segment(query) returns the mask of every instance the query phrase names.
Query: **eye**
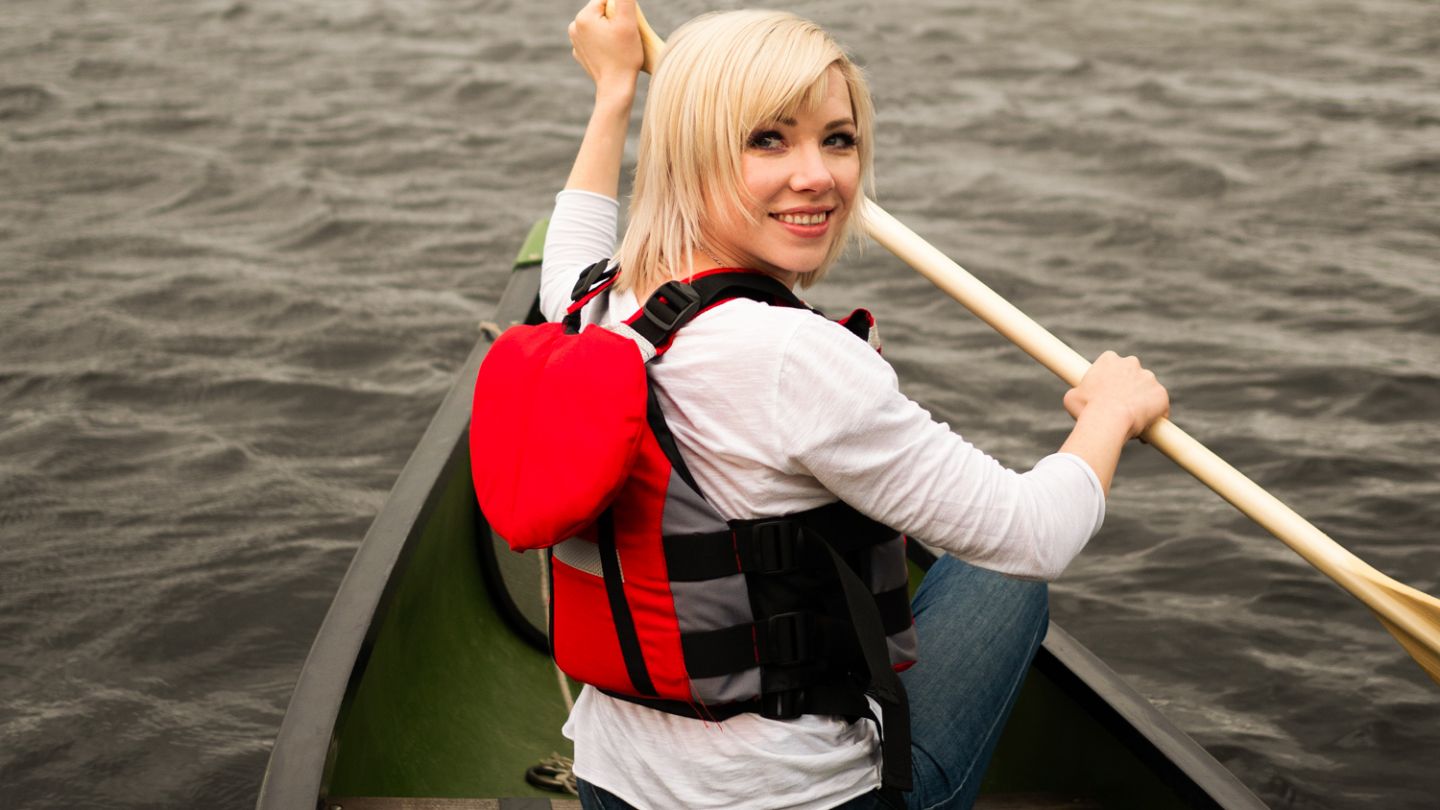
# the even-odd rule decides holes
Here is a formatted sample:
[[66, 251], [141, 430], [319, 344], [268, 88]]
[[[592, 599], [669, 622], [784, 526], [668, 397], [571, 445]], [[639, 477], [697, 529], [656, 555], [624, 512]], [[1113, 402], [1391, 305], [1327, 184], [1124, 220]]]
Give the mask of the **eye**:
[[758, 130], [751, 134], [747, 144], [749, 148], [764, 150], [774, 150], [782, 148], [784, 144], [783, 136], [778, 131], [772, 130]]
[[854, 148], [857, 144], [857, 138], [853, 133], [841, 131], [833, 133], [826, 138], [824, 143], [827, 147], [847, 150]]

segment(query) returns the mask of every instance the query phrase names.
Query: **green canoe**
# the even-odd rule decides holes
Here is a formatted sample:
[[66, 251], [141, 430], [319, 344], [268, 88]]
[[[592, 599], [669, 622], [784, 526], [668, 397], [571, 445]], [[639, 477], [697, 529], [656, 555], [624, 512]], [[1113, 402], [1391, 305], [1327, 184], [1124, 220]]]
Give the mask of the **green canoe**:
[[[568, 755], [571, 745], [560, 734], [571, 684], [564, 682], [544, 652], [543, 568], [538, 554], [514, 555], [489, 530], [471, 491], [467, 430], [476, 372], [497, 329], [538, 318], [539, 263], [545, 223], [540, 222], [525, 241], [496, 314], [408, 462], [354, 558], [305, 662], [275, 743], [256, 807], [263, 810], [412, 808], [578, 809], [573, 797], [534, 789], [525, 779], [526, 770], [553, 753]], [[1265, 806], [1228, 771], [1053, 622], [985, 780], [979, 807], [1261, 808]], [[933, 557], [912, 542], [912, 581], [918, 582]]]

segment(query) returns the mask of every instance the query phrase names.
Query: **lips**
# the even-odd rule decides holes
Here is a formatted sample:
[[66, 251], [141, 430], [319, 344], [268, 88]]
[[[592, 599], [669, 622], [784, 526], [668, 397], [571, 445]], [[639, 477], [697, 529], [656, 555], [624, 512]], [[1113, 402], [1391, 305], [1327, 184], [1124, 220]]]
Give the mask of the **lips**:
[[768, 215], [777, 221], [792, 235], [807, 239], [822, 237], [828, 232], [829, 223], [835, 212], [834, 208], [802, 208]]
[[829, 211], [822, 211], [811, 213], [788, 213], [774, 214], [773, 216], [783, 223], [796, 225], [807, 226], [818, 225], [827, 221], [829, 216]]

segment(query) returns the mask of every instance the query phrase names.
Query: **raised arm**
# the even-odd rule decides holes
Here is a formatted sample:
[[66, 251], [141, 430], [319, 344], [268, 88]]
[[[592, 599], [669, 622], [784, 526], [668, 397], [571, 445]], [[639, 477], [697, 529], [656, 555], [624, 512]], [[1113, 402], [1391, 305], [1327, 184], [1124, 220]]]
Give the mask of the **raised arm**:
[[613, 198], [617, 197], [621, 160], [643, 54], [637, 23], [635, 0], [613, 0], [612, 17], [605, 17], [606, 0], [593, 0], [579, 12], [569, 28], [574, 56], [595, 83], [596, 89], [594, 108], [575, 162], [566, 184], [565, 189], [590, 191]]
[[618, 215], [618, 182], [625, 140], [642, 56], [633, 0], [616, 0], [613, 18], [604, 16], [606, 0], [593, 0], [580, 11], [568, 29], [575, 57], [595, 83], [595, 105], [564, 191], [558, 197], [547, 234], [542, 269], [541, 308], [547, 319], [556, 320], [564, 313], [579, 270], [614, 253]]

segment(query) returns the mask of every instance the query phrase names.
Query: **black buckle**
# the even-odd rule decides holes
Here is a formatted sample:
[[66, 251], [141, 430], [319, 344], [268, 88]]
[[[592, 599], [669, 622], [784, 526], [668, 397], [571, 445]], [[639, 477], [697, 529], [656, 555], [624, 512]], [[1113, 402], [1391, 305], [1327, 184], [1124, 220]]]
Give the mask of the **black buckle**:
[[671, 281], [664, 284], [653, 293], [644, 305], [644, 315], [647, 320], [661, 330], [663, 334], [668, 335], [689, 320], [699, 310], [700, 296], [690, 285], [675, 281]]
[[572, 302], [580, 299], [598, 283], [618, 273], [618, 264], [614, 270], [609, 270], [611, 260], [607, 258], [599, 261], [586, 268], [581, 272], [573, 289], [571, 298]]
[[798, 718], [802, 713], [800, 703], [803, 697], [803, 692], [799, 689], [789, 689], [768, 693], [761, 695], [761, 714], [764, 718], [785, 720]]
[[765, 656], [761, 663], [776, 666], [788, 666], [802, 663], [815, 657], [817, 624], [813, 614], [802, 612], [789, 612], [775, 615], [766, 620], [766, 645]]
[[751, 564], [748, 571], [761, 574], [773, 574], [793, 570], [799, 566], [800, 534], [799, 527], [795, 522], [781, 519], [760, 522], [751, 525]]

